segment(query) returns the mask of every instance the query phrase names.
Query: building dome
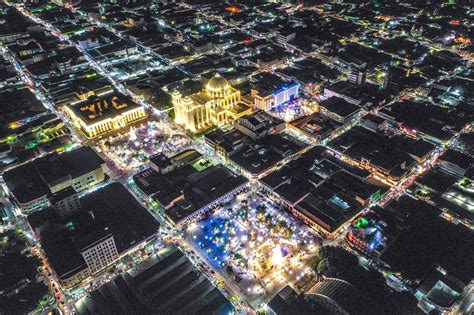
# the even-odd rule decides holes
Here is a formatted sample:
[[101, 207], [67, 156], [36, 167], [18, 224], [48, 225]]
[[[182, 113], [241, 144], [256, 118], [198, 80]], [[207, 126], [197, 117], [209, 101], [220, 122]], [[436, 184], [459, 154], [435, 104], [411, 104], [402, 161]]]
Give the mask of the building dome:
[[218, 73], [216, 73], [209, 81], [207, 85], [207, 91], [214, 95], [215, 94], [223, 93], [224, 92], [230, 88], [230, 86], [227, 80], [222, 76]]

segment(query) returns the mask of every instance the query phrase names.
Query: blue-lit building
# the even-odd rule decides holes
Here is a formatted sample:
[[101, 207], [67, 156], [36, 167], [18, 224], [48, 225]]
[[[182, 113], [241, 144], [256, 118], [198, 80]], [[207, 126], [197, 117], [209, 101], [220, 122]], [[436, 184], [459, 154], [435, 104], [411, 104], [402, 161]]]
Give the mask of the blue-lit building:
[[254, 106], [263, 110], [269, 110], [275, 107], [282, 106], [298, 98], [300, 90], [300, 85], [295, 82], [286, 82], [276, 75], [269, 73], [260, 73], [254, 77], [251, 90], [251, 95], [254, 100]]
[[386, 239], [384, 233], [383, 225], [378, 222], [361, 217], [357, 221], [354, 225], [350, 227], [347, 237], [348, 241], [355, 247], [365, 253], [372, 255], [378, 256], [385, 247], [386, 245]]
[[277, 107], [289, 102], [299, 97], [299, 84], [294, 82], [290, 82], [290, 83], [285, 84], [279, 88], [272, 94], [273, 98], [273, 106], [271, 107]]

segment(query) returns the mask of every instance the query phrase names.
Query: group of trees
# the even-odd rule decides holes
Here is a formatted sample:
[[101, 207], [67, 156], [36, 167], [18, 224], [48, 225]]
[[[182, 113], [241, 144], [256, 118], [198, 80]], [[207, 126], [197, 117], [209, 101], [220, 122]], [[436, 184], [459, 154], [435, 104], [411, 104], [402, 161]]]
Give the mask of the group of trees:
[[[0, 314], [22, 314], [27, 313], [33, 310], [39, 305], [43, 307], [48, 303], [47, 295], [48, 289], [44, 282], [36, 282], [36, 279], [39, 275], [38, 271], [41, 265], [41, 261], [37, 257], [27, 254], [26, 236], [22, 230], [17, 230], [13, 231], [7, 231], [4, 233], [0, 233], [0, 291], [6, 291], [3, 296], [0, 296]], [[14, 291], [16, 288], [21, 288], [17, 291]], [[27, 285], [21, 285], [22, 283]]]
[[416, 306], [416, 299], [408, 293], [401, 293], [391, 290], [386, 284], [384, 277], [377, 270], [367, 270], [361, 267], [356, 256], [341, 247], [331, 246], [324, 246], [320, 250], [309, 262], [310, 266], [320, 274], [326, 277], [337, 278], [344, 280], [354, 285], [360, 293], [360, 298], [359, 309], [353, 313], [368, 314], [395, 314], [418, 313], [419, 311]]

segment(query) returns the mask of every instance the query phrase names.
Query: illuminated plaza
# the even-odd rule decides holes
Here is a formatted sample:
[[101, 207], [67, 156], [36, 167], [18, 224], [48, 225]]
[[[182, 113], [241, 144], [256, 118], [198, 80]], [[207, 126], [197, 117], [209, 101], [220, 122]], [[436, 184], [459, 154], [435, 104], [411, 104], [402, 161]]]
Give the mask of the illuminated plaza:
[[220, 275], [228, 282], [232, 282], [239, 288], [240, 293], [252, 299], [263, 301], [289, 283], [297, 282], [308, 275], [306, 261], [317, 251], [319, 239], [305, 226], [268, 200], [260, 197], [253, 198], [246, 194], [241, 194], [211, 216], [200, 222], [194, 223], [186, 232], [186, 237], [192, 244]]
[[158, 153], [163, 153], [170, 156], [190, 146], [190, 141], [187, 135], [172, 125], [167, 125], [157, 121], [152, 120], [137, 126], [132, 126], [127, 132], [118, 134], [98, 141], [98, 147], [121, 168], [127, 170], [135, 170], [148, 161], [149, 156]]
[[123, 1], [0, 1], [0, 314], [260, 314], [474, 314], [474, 272], [471, 255], [474, 223], [474, 120], [472, 0], [430, 1], [273, 1], [145, 0]]

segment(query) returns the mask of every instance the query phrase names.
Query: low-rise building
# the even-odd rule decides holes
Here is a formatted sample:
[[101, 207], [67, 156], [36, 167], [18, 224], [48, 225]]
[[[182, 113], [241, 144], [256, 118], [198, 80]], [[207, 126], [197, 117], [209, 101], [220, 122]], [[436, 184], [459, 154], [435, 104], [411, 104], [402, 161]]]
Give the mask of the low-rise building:
[[260, 73], [254, 77], [251, 89], [251, 95], [254, 99], [254, 105], [255, 107], [266, 111], [272, 108], [277, 107], [296, 99], [299, 97], [299, 84], [295, 82], [285, 82], [276, 75], [267, 73]]
[[160, 173], [165, 174], [170, 172], [177, 168], [187, 164], [194, 160], [198, 159], [201, 155], [197, 151], [190, 149], [191, 150], [186, 150], [175, 155], [171, 157], [167, 157], [165, 154], [161, 153], [154, 155], [149, 158], [149, 163], [150, 167]]
[[65, 189], [72, 187], [77, 193], [104, 181], [106, 172], [106, 163], [89, 147], [81, 147], [81, 148], [60, 154], [54, 153], [45, 156], [7, 171], [3, 176], [5, 182], [15, 201], [20, 209], [25, 212], [37, 210], [49, 205], [49, 201], [48, 197]]
[[[205, 142], [209, 149], [221, 157], [224, 161], [250, 179], [259, 178], [270, 172], [279, 166], [290, 160], [307, 148], [307, 144], [288, 133], [283, 132], [279, 132], [283, 127], [279, 119], [265, 119], [266, 115], [261, 115], [257, 113], [256, 116], [250, 115], [242, 121], [237, 121], [234, 128], [227, 131], [217, 130], [205, 135]], [[253, 131], [252, 127], [257, 127]]]
[[320, 111], [324, 114], [341, 123], [347, 123], [351, 121], [355, 118], [359, 116], [360, 111], [360, 107], [348, 102], [344, 99], [332, 96], [328, 99], [324, 100], [319, 103]]
[[312, 114], [298, 118], [292, 121], [288, 125], [289, 129], [306, 138], [311, 142], [327, 141], [336, 135], [341, 132], [345, 125], [337, 120], [334, 119], [326, 115], [323, 115], [319, 112], [317, 112]]
[[383, 185], [376, 185], [367, 180], [368, 172], [361, 172], [332, 158], [323, 147], [317, 146], [304, 154], [299, 158], [287, 164], [270, 174], [260, 179], [260, 184], [269, 196], [285, 207], [297, 217], [316, 230], [324, 234], [331, 236], [336, 234], [342, 226], [349, 222], [362, 211], [364, 207], [378, 200], [386, 190]]
[[379, 258], [392, 242], [408, 228], [408, 225], [400, 214], [390, 212], [377, 206], [373, 211], [369, 211], [358, 218], [351, 226], [346, 236], [347, 240], [351, 246], [360, 252], [370, 257], [375, 258]]
[[52, 272], [56, 273], [61, 284], [69, 288], [77, 285], [107, 268], [119, 258], [124, 256], [144, 245], [155, 238], [158, 232], [159, 224], [154, 218], [127, 190], [124, 186], [118, 183], [113, 183], [80, 198], [81, 208], [61, 218], [53, 208], [48, 208], [34, 213], [28, 216], [28, 221], [43, 249]]
[[90, 98], [66, 105], [66, 111], [71, 118], [75, 126], [84, 133], [87, 138], [94, 138], [115, 130], [123, 128], [139, 120], [146, 118], [147, 114], [144, 107], [136, 103], [129, 98], [113, 91], [104, 95], [97, 95]]
[[285, 121], [278, 118], [272, 116], [262, 111], [257, 111], [255, 113], [241, 117], [234, 124], [234, 128], [254, 140], [260, 139], [269, 134], [279, 133], [285, 129]]
[[461, 297], [465, 289], [470, 287], [467, 286], [458, 279], [449, 274], [442, 267], [438, 266], [437, 268], [432, 270], [429, 275], [427, 275], [415, 292], [415, 296], [418, 300], [418, 305], [421, 310], [428, 314], [436, 310], [440, 312], [451, 312], [455, 307], [456, 303]]
[[222, 165], [214, 165], [195, 151], [188, 151], [198, 155], [193, 155], [195, 158], [165, 173], [159, 172], [151, 168], [145, 170], [135, 175], [133, 178], [141, 192], [147, 197], [154, 201], [172, 225], [182, 225], [193, 220], [202, 215], [215, 209], [222, 203], [231, 198], [239, 192], [247, 188], [248, 182], [245, 177], [235, 174]]
[[336, 156], [348, 162], [374, 173], [378, 178], [392, 184], [397, 182], [427, 160], [435, 151], [435, 147], [433, 144], [401, 135], [393, 135], [389, 136], [366, 129], [360, 126], [356, 126], [328, 143], [328, 146], [334, 151]]

